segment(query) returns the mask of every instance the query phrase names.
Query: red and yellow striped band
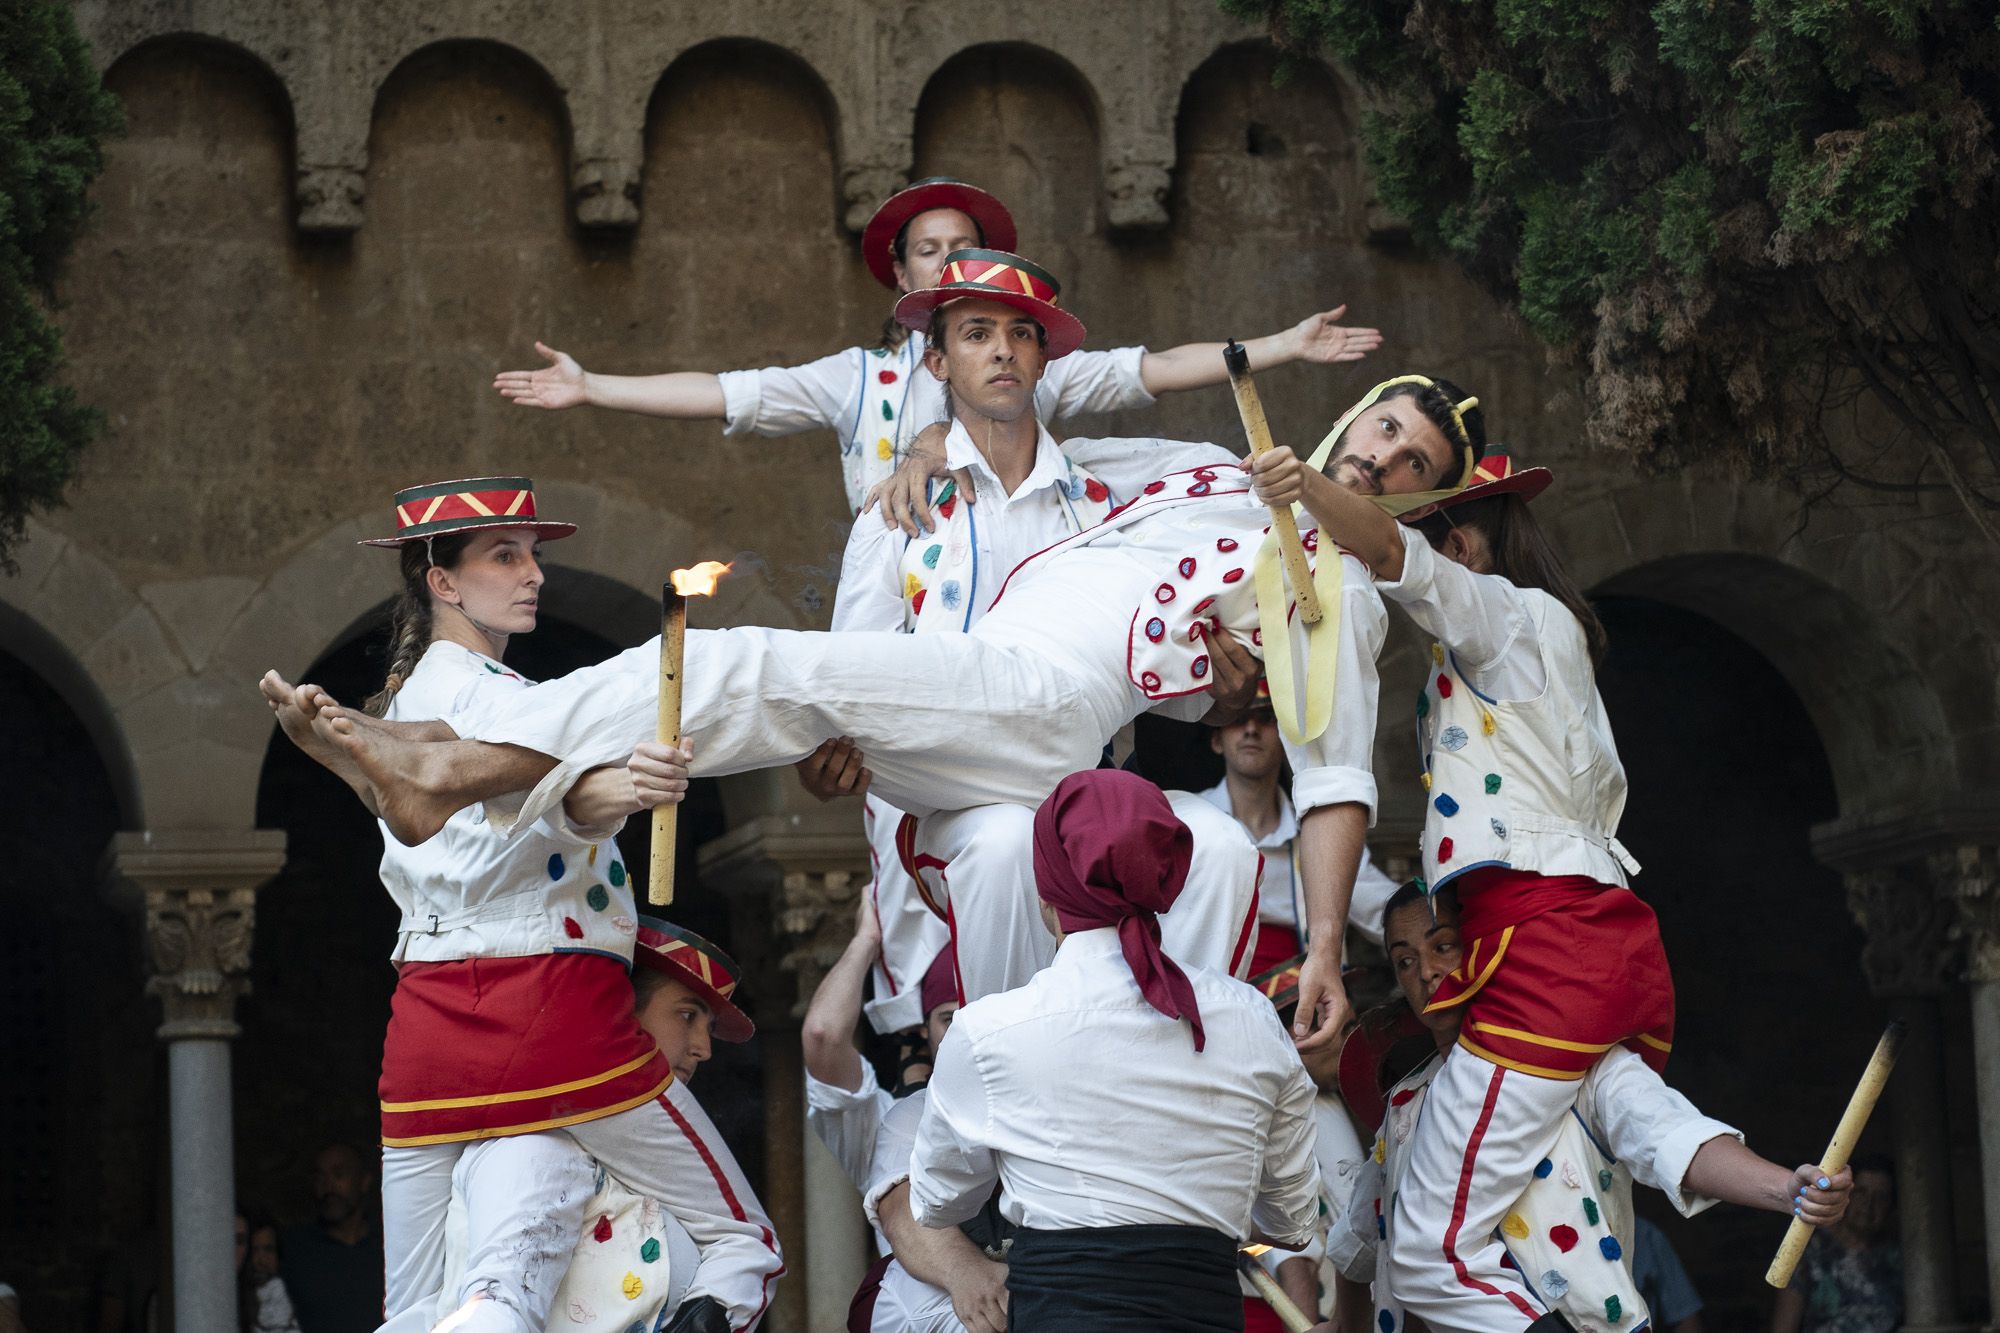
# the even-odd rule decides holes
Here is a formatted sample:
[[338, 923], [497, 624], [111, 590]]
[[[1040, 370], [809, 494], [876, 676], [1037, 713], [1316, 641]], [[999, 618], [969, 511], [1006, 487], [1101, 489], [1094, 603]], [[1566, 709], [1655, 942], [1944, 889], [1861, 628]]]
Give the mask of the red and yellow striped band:
[[483, 522], [498, 525], [508, 522], [529, 522], [537, 517], [532, 483], [527, 478], [484, 478], [409, 488], [396, 494], [397, 536], [403, 538], [422, 536], [445, 526], [462, 527]]
[[1049, 275], [1021, 261], [1012, 262], [995, 252], [964, 252], [968, 257], [951, 260], [943, 269], [938, 286], [943, 289], [968, 288], [1002, 291], [1027, 296], [1059, 308], [1059, 287]]

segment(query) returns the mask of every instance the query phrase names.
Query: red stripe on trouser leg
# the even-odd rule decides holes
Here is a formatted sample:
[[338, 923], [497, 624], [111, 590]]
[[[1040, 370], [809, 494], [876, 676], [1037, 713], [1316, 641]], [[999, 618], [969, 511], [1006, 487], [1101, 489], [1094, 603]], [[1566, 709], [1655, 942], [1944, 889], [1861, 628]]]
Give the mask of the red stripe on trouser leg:
[[1542, 1314], [1512, 1291], [1505, 1293], [1472, 1275], [1457, 1252], [1457, 1239], [1464, 1220], [1477, 1153], [1492, 1119], [1506, 1071], [1496, 1066], [1492, 1072], [1486, 1097], [1478, 1119], [1467, 1143], [1450, 1220], [1443, 1242], [1445, 1256], [1462, 1284], [1487, 1295], [1495, 1296], [1504, 1295], [1531, 1322]]
[[[747, 1221], [747, 1215], [735, 1194], [725, 1172], [721, 1169], [709, 1147], [679, 1110], [673, 1106], [668, 1096], [663, 1094], [657, 1100], [698, 1153], [731, 1213], [739, 1221]], [[768, 1306], [771, 1284], [786, 1271], [782, 1265], [774, 1271], [767, 1273], [763, 1280], [763, 1299], [749, 1319], [741, 1326], [745, 1329], [754, 1327]], [[766, 1247], [776, 1251], [775, 1238], [769, 1227], [759, 1225], [760, 1235]]]

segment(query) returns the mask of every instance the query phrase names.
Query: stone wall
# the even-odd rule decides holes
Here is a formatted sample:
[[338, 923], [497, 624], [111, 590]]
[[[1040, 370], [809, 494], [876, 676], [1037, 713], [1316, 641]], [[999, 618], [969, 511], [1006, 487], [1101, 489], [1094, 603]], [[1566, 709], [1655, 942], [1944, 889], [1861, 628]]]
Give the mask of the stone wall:
[[[392, 589], [392, 560], [351, 544], [386, 527], [392, 489], [436, 477], [522, 471], [538, 478], [544, 510], [586, 525], [550, 555], [576, 572], [647, 598], [665, 568], [707, 555], [739, 560], [710, 622], [824, 625], [846, 525], [831, 437], [725, 440], [717, 427], [581, 411], [551, 416], [508, 406], [488, 386], [495, 370], [532, 364], [538, 337], [605, 371], [708, 370], [802, 360], [874, 337], [887, 303], [858, 260], [854, 229], [884, 192], [912, 176], [945, 171], [984, 183], [1012, 202], [1024, 251], [1053, 269], [1098, 347], [1263, 334], [1337, 302], [1388, 334], [1385, 349], [1362, 367], [1274, 370], [1260, 381], [1280, 439], [1309, 444], [1368, 383], [1405, 367], [1444, 371], [1479, 393], [1499, 438], [1562, 475], [1539, 507], [1589, 587], [1668, 603], [1719, 622], [1769, 659], [1804, 704], [1831, 773], [1839, 832], [1948, 839], [1951, 820], [2000, 789], [2000, 567], [1945, 501], [1846, 492], [1807, 511], [1790, 492], [1715, 476], [1646, 477], [1579, 444], [1574, 384], [1451, 267], [1411, 252], [1372, 200], [1355, 133], [1363, 107], [1338, 71], [1307, 65], [1279, 85], [1269, 44], [1203, 0], [1111, 0], [1101, 5], [758, 1], [730, 6], [355, 0], [83, 0], [76, 12], [128, 114], [59, 294], [74, 384], [110, 421], [66, 507], [33, 523], [18, 575], [0, 580], [0, 624], [33, 628], [20, 656], [63, 694], [99, 753], [123, 828], [157, 830], [254, 829], [271, 727], [250, 686], [266, 666], [298, 673], [346, 639]], [[1422, 647], [1399, 628], [1387, 660], [1379, 760], [1385, 846], [1409, 835], [1420, 813], [1403, 730]], [[1234, 409], [1219, 388], [1071, 430], [1238, 440]], [[768, 807], [774, 787], [726, 789], [732, 824]], [[630, 626], [585, 606], [575, 623], [614, 640]]]

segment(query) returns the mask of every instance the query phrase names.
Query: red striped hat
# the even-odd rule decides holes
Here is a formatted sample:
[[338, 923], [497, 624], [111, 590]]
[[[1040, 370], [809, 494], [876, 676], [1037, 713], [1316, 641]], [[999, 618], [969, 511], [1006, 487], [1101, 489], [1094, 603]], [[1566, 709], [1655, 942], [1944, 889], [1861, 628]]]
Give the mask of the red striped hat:
[[954, 301], [973, 298], [997, 301], [1028, 314], [1040, 323], [1046, 335], [1046, 359], [1053, 360], [1079, 348], [1087, 334], [1083, 323], [1059, 306], [1060, 288], [1053, 276], [1037, 265], [1017, 255], [1000, 250], [966, 249], [948, 255], [937, 287], [906, 293], [895, 306], [895, 319], [917, 332], [927, 329], [932, 311]]
[[487, 477], [437, 483], [409, 488], [395, 493], [397, 531], [394, 537], [364, 540], [361, 544], [395, 548], [409, 542], [485, 528], [525, 528], [534, 530], [541, 541], [555, 540], [575, 533], [577, 525], [538, 519], [531, 479], [522, 477]]
[[864, 228], [862, 240], [863, 256], [872, 275], [885, 286], [896, 290], [894, 243], [905, 225], [927, 211], [951, 208], [966, 214], [977, 224], [982, 242], [1002, 251], [1012, 250], [1016, 243], [1016, 226], [1008, 210], [998, 198], [975, 186], [949, 177], [937, 176], [918, 180], [890, 197], [876, 211]]
[[638, 919], [635, 947], [635, 964], [657, 970], [684, 984], [708, 1004], [713, 1018], [715, 1036], [724, 1041], [743, 1042], [755, 1035], [754, 1022], [731, 999], [741, 977], [739, 965], [716, 945], [692, 931], [659, 918], [642, 915]]
[[1524, 501], [1532, 500], [1551, 484], [1554, 474], [1545, 467], [1519, 467], [1509, 454], [1489, 451], [1466, 476], [1462, 489], [1446, 497], [1401, 515], [1402, 521], [1413, 522], [1445, 509], [1476, 500], [1504, 494], [1520, 494]]

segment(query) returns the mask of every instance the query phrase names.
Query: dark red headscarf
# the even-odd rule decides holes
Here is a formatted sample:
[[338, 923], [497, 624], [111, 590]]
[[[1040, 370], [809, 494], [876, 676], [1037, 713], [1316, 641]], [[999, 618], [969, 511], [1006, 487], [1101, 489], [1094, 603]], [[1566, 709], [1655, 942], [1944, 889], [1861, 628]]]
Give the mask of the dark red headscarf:
[[1167, 1017], [1189, 1019], [1197, 1052], [1204, 1047], [1205, 1035], [1193, 987], [1180, 967], [1161, 951], [1157, 913], [1171, 908], [1185, 884], [1192, 856], [1192, 836], [1154, 784], [1126, 771], [1104, 769], [1076, 773], [1064, 779], [1038, 809], [1034, 821], [1034, 870], [1040, 897], [1052, 906], [1065, 933], [1115, 925], [1126, 961], [1147, 1002]]
[[960, 1001], [960, 994], [956, 968], [955, 944], [947, 943], [935, 956], [920, 982], [920, 1002], [925, 1020], [939, 1005]]

